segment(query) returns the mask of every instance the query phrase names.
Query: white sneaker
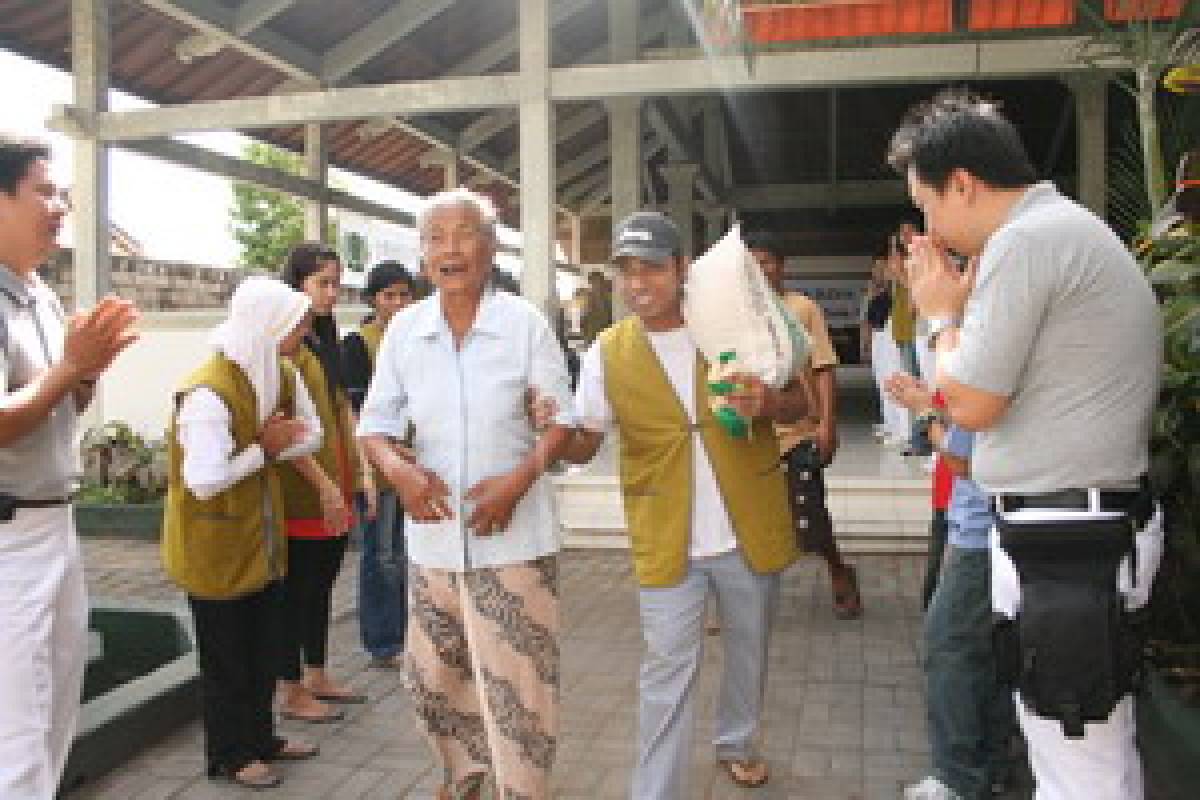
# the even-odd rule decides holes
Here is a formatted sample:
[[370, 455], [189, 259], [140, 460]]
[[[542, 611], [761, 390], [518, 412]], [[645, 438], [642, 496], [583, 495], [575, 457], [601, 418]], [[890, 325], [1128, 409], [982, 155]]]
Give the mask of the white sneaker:
[[904, 789], [904, 800], [962, 800], [960, 795], [933, 776], [927, 776], [920, 783], [909, 786]]

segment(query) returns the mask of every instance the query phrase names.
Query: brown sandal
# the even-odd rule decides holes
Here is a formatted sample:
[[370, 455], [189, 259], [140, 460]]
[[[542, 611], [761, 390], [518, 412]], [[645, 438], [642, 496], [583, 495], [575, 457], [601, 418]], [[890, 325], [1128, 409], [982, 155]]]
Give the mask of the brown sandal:
[[845, 576], [847, 587], [839, 591], [835, 583], [833, 590], [833, 611], [836, 618], [844, 620], [853, 620], [862, 616], [862, 604], [856, 569], [852, 566], [846, 564], [841, 572]]
[[469, 775], [460, 782], [458, 786], [443, 785], [439, 787], [435, 800], [482, 800], [484, 796], [483, 790], [486, 785], [487, 772], [480, 772]]
[[[754, 757], [746, 759], [718, 759], [717, 764], [721, 766], [732, 781], [741, 788], [756, 788], [766, 784], [769, 779], [769, 772], [766, 761], [760, 758]], [[757, 773], [761, 768], [761, 775], [757, 777], [748, 777]]]

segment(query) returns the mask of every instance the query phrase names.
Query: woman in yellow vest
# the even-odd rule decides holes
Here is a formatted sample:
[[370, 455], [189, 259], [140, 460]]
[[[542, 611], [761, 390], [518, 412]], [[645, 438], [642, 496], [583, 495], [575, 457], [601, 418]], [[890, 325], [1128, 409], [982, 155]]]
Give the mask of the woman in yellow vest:
[[[361, 640], [370, 657], [371, 667], [394, 670], [401, 666], [407, 620], [406, 563], [402, 509], [398, 508], [396, 494], [376, 477], [375, 483], [380, 489], [376, 518], [363, 520], [358, 590], [358, 605]], [[399, 262], [387, 261], [378, 264], [368, 273], [365, 294], [372, 311], [357, 332], [348, 333], [343, 340], [343, 354], [350, 401], [356, 413], [360, 409], [370, 383], [381, 338], [392, 316], [415, 301], [416, 285], [412, 274]], [[360, 494], [356, 499], [357, 511], [365, 515], [365, 500]]]
[[[281, 667], [281, 713], [285, 718], [317, 723], [338, 721], [345, 715], [329, 703], [363, 703], [366, 698], [336, 683], [326, 669], [332, 590], [343, 560], [353, 519], [350, 509], [358, 477], [362, 474], [344, 382], [336, 324], [333, 315], [341, 281], [341, 265], [336, 252], [325, 244], [304, 242], [293, 247], [283, 271], [284, 282], [307, 295], [313, 305], [313, 329], [290, 359], [314, 401], [323, 431], [321, 445], [314, 458], [320, 470], [316, 485], [286, 464], [281, 475], [288, 541], [289, 571], [284, 589], [285, 638]], [[366, 482], [368, 515], [374, 515], [374, 488]]]
[[213, 334], [214, 353], [178, 389], [168, 435], [169, 471], [162, 551], [166, 573], [186, 592], [193, 615], [204, 702], [203, 716], [208, 774], [259, 789], [279, 784], [279, 777], [266, 766], [268, 761], [315, 756], [316, 747], [275, 737], [271, 707], [277, 668], [283, 578], [287, 567], [279, 470], [286, 459], [310, 460], [321, 439], [320, 425], [310, 395], [281, 357], [298, 348], [310, 324], [309, 299], [276, 280], [254, 277], [243, 282], [233, 294], [229, 317]]

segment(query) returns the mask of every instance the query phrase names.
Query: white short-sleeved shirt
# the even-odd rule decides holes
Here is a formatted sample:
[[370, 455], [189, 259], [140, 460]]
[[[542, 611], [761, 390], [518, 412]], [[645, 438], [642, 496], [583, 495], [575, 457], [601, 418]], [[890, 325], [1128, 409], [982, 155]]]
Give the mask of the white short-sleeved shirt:
[[438, 475], [450, 487], [450, 504], [455, 514], [452, 520], [428, 523], [408, 519], [405, 530], [409, 559], [425, 568], [460, 570], [517, 564], [557, 552], [560, 540], [552, 486], [546, 477], [539, 478], [521, 499], [506, 530], [487, 537], [475, 536], [464, 524], [471, 511], [464, 495], [482, 479], [503, 475], [517, 467], [535, 445], [537, 436], [527, 413], [526, 390], [532, 387], [555, 400], [560, 411], [556, 423], [573, 426], [572, 403], [564, 355], [544, 315], [524, 298], [491, 289], [483, 295], [474, 324], [458, 348], [442, 313], [439, 293], [401, 311], [391, 320], [380, 346], [374, 375], [360, 413], [358, 436], [383, 435], [399, 440], [405, 438], [411, 421], [414, 433], [413, 446], [418, 462]]
[[[698, 429], [695, 429], [692, 450], [693, 489], [692, 493], [690, 555], [692, 559], [713, 556], [733, 550], [737, 545], [734, 529], [720, 492], [715, 473]], [[650, 343], [691, 422], [696, 422], [695, 397], [696, 346], [686, 327], [666, 332], [646, 332]], [[596, 342], [585, 354], [582, 360], [576, 396], [575, 409], [581, 426], [594, 432], [607, 432], [613, 427], [614, 417], [607, 393], [604, 370], [604, 360], [600, 344]]]

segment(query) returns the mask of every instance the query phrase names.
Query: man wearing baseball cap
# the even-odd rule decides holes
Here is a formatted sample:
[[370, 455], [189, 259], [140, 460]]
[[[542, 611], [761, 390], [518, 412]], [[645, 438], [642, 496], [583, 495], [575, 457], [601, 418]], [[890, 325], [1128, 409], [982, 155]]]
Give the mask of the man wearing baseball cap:
[[637, 581], [645, 651], [641, 671], [637, 759], [631, 788], [634, 800], [684, 800], [689, 797], [687, 779], [694, 709], [692, 693], [701, 660], [706, 599], [713, 592], [720, 612], [724, 662], [714, 741], [718, 763], [739, 786], [760, 786], [768, 780], [768, 766], [755, 749], [766, 679], [770, 608], [780, 572], [797, 558], [783, 473], [774, 468], [779, 451], [772, 423], [794, 421], [806, 412], [805, 394], [796, 386], [773, 390], [753, 376], [736, 376], [740, 388], [730, 401], [754, 425], [751, 437], [735, 440], [717, 425], [710, 410], [706, 366], [684, 322], [681, 304], [686, 273], [678, 229], [668, 217], [655, 212], [635, 212], [617, 226], [612, 248], [617, 288], [633, 314], [604, 331], [583, 358], [576, 400], [578, 423], [565, 457], [580, 464], [593, 458], [607, 432], [615, 428], [619, 437], [619, 471]]

